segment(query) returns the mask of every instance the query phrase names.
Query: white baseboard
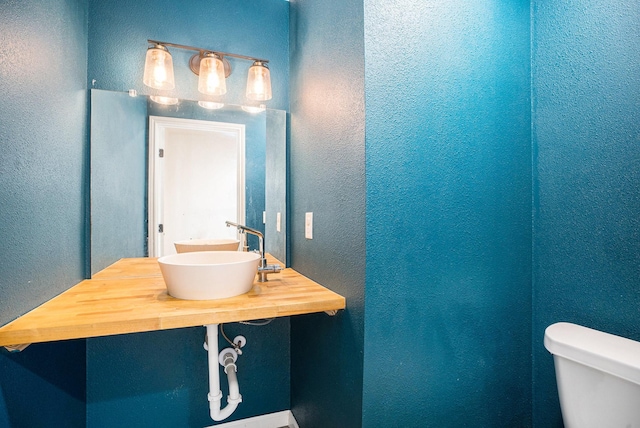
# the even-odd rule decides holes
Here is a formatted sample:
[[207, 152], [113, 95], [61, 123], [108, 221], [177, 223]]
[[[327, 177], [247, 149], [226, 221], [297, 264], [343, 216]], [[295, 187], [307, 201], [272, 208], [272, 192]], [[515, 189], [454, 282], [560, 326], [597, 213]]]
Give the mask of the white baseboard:
[[278, 428], [282, 427], [299, 428], [299, 427], [291, 411], [289, 410], [258, 416], [211, 426], [206, 428]]

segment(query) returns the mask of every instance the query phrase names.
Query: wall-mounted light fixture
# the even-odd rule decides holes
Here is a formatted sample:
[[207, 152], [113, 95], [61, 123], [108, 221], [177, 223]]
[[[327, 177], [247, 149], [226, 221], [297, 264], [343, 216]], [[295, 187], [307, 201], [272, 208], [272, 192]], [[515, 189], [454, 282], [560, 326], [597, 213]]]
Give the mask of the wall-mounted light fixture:
[[151, 46], [147, 50], [143, 80], [144, 84], [152, 88], [163, 90], [170, 90], [175, 88], [175, 83], [172, 58], [167, 47], [196, 51], [189, 61], [189, 66], [193, 73], [199, 76], [198, 87], [199, 92], [209, 95], [222, 95], [226, 93], [226, 79], [231, 73], [231, 66], [225, 57], [230, 57], [252, 61], [253, 65], [249, 68], [246, 91], [246, 97], [251, 100], [258, 101], [265, 101], [272, 98], [270, 75], [268, 60], [256, 58], [235, 54], [164, 42], [152, 40], [147, 40]]

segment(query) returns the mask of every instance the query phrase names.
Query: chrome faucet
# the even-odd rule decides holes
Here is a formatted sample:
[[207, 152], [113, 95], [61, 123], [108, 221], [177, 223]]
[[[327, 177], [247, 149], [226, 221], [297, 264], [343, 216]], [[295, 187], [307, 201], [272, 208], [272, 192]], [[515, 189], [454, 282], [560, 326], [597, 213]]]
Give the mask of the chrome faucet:
[[225, 221], [227, 227], [236, 227], [239, 233], [249, 233], [259, 237], [259, 248], [260, 262], [258, 268], [258, 282], [268, 282], [267, 274], [272, 273], [279, 273], [283, 268], [277, 264], [268, 265], [265, 255], [264, 236], [261, 232], [255, 229], [229, 221]]

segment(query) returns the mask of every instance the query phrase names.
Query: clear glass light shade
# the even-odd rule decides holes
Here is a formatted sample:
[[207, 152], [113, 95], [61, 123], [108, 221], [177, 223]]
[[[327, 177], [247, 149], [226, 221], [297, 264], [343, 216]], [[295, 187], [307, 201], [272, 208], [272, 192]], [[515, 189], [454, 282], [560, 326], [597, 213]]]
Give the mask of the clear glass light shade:
[[200, 62], [198, 89], [201, 93], [212, 95], [222, 95], [227, 92], [224, 65], [221, 59], [218, 55], [211, 53], [206, 53]]
[[170, 90], [175, 88], [175, 84], [172, 58], [166, 47], [159, 45], [157, 45], [148, 49], [146, 55], [145, 66], [143, 78], [143, 83], [152, 88], [164, 90]]
[[249, 68], [246, 92], [246, 97], [251, 100], [262, 101], [270, 100], [272, 96], [270, 76], [270, 72], [266, 64], [260, 61], [255, 61], [253, 65]]

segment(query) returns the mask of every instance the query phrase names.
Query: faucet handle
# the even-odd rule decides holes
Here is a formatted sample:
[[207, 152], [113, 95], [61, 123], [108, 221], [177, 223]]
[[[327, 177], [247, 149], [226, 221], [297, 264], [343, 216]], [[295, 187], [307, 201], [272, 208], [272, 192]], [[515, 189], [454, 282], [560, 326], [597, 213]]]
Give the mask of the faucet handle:
[[258, 282], [267, 282], [268, 280], [267, 275], [270, 273], [280, 273], [282, 269], [282, 267], [278, 264], [266, 265], [258, 267]]
[[271, 265], [266, 265], [263, 267], [259, 267], [258, 270], [259, 272], [272, 273], [279, 273], [282, 269], [282, 267], [278, 264], [269, 264]]

